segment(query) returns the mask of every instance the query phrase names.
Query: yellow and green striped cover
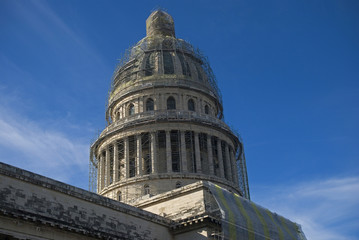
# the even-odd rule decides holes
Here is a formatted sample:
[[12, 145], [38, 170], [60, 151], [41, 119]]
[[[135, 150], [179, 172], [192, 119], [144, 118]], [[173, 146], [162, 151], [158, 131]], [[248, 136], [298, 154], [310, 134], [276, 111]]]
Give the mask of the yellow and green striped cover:
[[221, 187], [210, 182], [209, 183], [209, 189], [220, 207], [222, 215], [222, 230], [224, 239], [257, 240], [305, 240], [306, 238], [299, 225], [275, 213], [273, 213], [266, 209]]

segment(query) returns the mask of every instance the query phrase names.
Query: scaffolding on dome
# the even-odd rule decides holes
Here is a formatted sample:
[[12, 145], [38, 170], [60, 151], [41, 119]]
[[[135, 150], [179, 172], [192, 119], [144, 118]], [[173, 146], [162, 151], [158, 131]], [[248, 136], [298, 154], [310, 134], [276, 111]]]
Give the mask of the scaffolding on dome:
[[146, 37], [133, 46], [127, 49], [124, 53], [120, 59], [118, 64], [113, 74], [110, 88], [109, 93], [109, 97], [118, 83], [118, 82], [129, 81], [137, 79], [132, 74], [126, 75], [123, 79], [119, 79], [118, 77], [122, 71], [126, 70], [129, 64], [143, 58], [145, 53], [153, 51], [172, 51], [181, 53], [184, 56], [192, 56], [196, 58], [200, 62], [203, 69], [207, 77], [206, 79], [212, 91], [222, 106], [222, 96], [219, 88], [218, 87], [216, 78], [210, 66], [208, 58], [197, 48], [195, 48], [189, 43], [183, 40], [172, 37], [163, 37], [153, 36], [151, 37]]
[[[154, 166], [152, 166], [152, 154], [156, 155], [155, 157], [159, 162], [155, 171], [159, 173], [167, 173], [169, 169], [174, 174], [183, 172], [183, 161], [181, 151], [185, 150], [185, 154], [187, 166], [186, 172], [195, 174], [198, 170], [198, 161], [195, 152], [195, 147], [194, 132], [190, 129], [182, 133], [185, 141], [185, 145], [181, 146], [181, 132], [178, 130], [173, 130], [169, 132], [169, 139], [166, 139], [166, 135], [165, 131], [155, 131], [154, 134], [156, 144], [154, 152], [151, 146], [151, 134], [148, 132], [142, 132], [137, 135], [133, 135], [129, 136], [125, 139], [120, 139], [109, 145], [107, 153], [105, 152], [99, 153], [100, 159], [95, 158], [93, 144], [91, 148], [89, 163], [89, 190], [92, 192], [99, 192], [99, 190], [111, 185], [124, 179], [137, 178], [135, 177], [150, 175], [154, 170]], [[229, 181], [238, 181], [240, 192], [244, 198], [250, 199], [246, 165], [242, 142], [239, 145], [234, 153], [234, 157], [238, 172], [232, 175], [224, 174], [224, 177]], [[224, 150], [225, 146], [222, 140], [222, 152], [217, 151], [217, 137], [211, 137], [213, 164], [213, 174], [217, 177], [221, 175], [220, 168], [220, 162], [222, 158], [222, 168], [229, 168], [225, 163], [227, 157]], [[198, 139], [199, 139], [198, 145], [200, 150], [201, 173], [210, 175], [210, 168], [208, 162], [207, 134], [199, 133]], [[141, 188], [134, 191], [136, 193], [129, 197], [127, 188], [126, 193], [122, 191], [123, 200], [126, 201], [125, 197], [133, 199], [141, 199], [144, 195], [144, 191], [143, 187], [137, 187]], [[168, 159], [168, 153], [166, 150], [167, 143], [171, 145], [170, 162]], [[109, 167], [103, 168], [101, 172], [98, 169], [101, 163]], [[125, 165], [128, 164], [129, 168], [126, 173]], [[239, 133], [233, 133], [240, 139]], [[125, 156], [128, 155], [128, 162], [126, 163]], [[137, 160], [137, 156], [141, 156], [141, 160]], [[119, 196], [111, 196], [116, 200]], [[109, 154], [109, 158], [106, 158], [106, 154]], [[127, 144], [128, 150], [124, 149]], [[126, 145], [124, 141], [128, 141]], [[113, 161], [116, 157], [117, 161]]]

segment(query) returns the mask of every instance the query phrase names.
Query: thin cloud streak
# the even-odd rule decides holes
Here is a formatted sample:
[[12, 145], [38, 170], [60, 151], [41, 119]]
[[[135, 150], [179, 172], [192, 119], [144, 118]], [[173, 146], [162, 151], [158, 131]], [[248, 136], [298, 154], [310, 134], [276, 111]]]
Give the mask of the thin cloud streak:
[[262, 187], [257, 189], [258, 193], [254, 194], [256, 197], [255, 201], [284, 216], [302, 225], [303, 230], [308, 239], [325, 240], [350, 240], [359, 239], [355, 236], [346, 234], [349, 232], [357, 232], [359, 228], [359, 177], [345, 177], [341, 178], [335, 178], [318, 181], [312, 181], [304, 182], [291, 186], [286, 186]]
[[25, 117], [17, 115], [10, 110], [0, 106], [0, 143], [1, 161], [62, 181], [71, 182], [80, 175], [86, 175], [88, 158], [88, 144], [82, 142], [74, 137], [66, 136], [58, 130], [47, 128], [40, 123], [33, 122]]

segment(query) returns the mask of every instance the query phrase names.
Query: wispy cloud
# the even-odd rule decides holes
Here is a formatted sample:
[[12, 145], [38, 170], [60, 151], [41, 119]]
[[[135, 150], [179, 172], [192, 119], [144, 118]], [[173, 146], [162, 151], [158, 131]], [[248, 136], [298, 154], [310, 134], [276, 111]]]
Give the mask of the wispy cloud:
[[351, 240], [358, 239], [357, 237], [359, 226], [359, 177], [346, 177], [342, 178], [336, 178], [314, 181], [302, 182], [296, 185], [288, 186], [270, 186], [257, 188], [254, 194], [254, 201], [302, 225], [303, 230], [308, 239], [323, 240]]
[[[0, 161], [38, 173], [49, 177], [85, 188], [87, 184], [87, 167], [89, 147], [88, 143], [75, 136], [67, 135], [59, 129], [55, 129], [40, 122], [36, 122], [23, 115], [15, 113], [11, 108], [4, 106], [0, 106]], [[81, 178], [82, 182], [75, 180], [80, 180]]]

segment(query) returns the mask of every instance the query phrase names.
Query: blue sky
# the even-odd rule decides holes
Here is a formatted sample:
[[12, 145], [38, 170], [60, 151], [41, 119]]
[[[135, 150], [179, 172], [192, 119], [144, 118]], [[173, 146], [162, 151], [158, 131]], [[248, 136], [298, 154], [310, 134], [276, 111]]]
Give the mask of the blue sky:
[[125, 50], [145, 36], [145, 21], [152, 10], [161, 7], [169, 12], [174, 18], [177, 37], [184, 39], [201, 49], [208, 57], [223, 95], [225, 122], [239, 131], [244, 141], [252, 200], [301, 224], [308, 239], [324, 240], [348, 240], [359, 239], [359, 29], [359, 2], [355, 0], [255, 1], [92, 1], [32, 1], [0, 0], [0, 161], [20, 167], [83, 188], [88, 189], [88, 155], [90, 143], [105, 126], [105, 108], [110, 81], [114, 69]]

